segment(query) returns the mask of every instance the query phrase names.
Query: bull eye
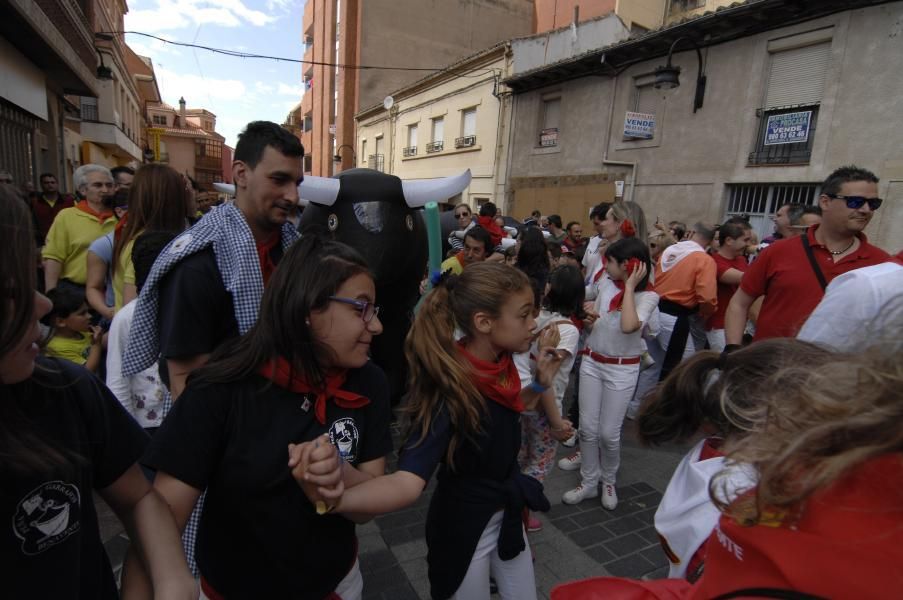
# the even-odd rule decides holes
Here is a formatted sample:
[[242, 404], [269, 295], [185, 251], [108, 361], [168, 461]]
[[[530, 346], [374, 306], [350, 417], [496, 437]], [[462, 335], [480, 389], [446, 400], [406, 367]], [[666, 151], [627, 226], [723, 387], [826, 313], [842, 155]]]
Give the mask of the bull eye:
[[334, 214], [329, 214], [327, 221], [327, 226], [330, 232], [335, 232], [338, 228], [338, 217]]
[[406, 226], [409, 231], [413, 231], [414, 226], [413, 217], [411, 214], [407, 214], [405, 218], [405, 222]]

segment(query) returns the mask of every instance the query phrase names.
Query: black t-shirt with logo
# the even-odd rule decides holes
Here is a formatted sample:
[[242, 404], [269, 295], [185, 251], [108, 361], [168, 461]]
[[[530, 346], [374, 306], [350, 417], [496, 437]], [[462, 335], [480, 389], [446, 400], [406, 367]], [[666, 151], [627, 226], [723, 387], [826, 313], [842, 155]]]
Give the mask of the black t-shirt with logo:
[[3, 411], [7, 419], [14, 411], [21, 422], [4, 424], [34, 431], [42, 440], [69, 459], [71, 466], [54, 468], [48, 472], [24, 474], [12, 468], [6, 457], [0, 463], [0, 514], [4, 517], [0, 545], [0, 562], [4, 574], [0, 596], [7, 598], [44, 598], [111, 599], [119, 597], [109, 562], [101, 542], [92, 492], [110, 486], [142, 455], [148, 437], [109, 391], [90, 373], [67, 361], [39, 358], [37, 374], [25, 382], [3, 387], [3, 403], [11, 402]]
[[371, 362], [359, 369], [350, 370], [343, 389], [368, 397], [371, 403], [359, 409], [345, 409], [328, 400], [325, 425], [315, 419], [313, 398], [286, 390], [255, 374], [241, 381], [219, 384], [191, 382], [153, 438], [143, 462], [207, 493], [197, 539], [196, 558], [201, 574], [215, 591], [227, 598], [323, 598], [333, 591], [353, 564], [357, 554], [354, 524], [340, 515], [318, 516], [288, 468], [288, 444], [309, 441], [327, 432], [348, 462], [356, 465], [384, 457], [392, 450], [388, 388], [384, 372]]

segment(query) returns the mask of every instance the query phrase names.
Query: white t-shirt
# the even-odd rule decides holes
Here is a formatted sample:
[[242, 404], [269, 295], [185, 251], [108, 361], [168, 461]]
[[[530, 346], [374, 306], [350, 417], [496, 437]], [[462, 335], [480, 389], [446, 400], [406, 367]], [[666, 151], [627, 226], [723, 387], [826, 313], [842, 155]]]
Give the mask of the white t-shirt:
[[854, 270], [838, 276], [830, 283], [822, 300], [809, 317], [796, 337], [805, 341], [827, 345], [841, 351], [861, 350], [870, 342], [875, 342], [882, 334], [889, 335], [898, 333], [892, 326], [891, 319], [900, 319], [903, 308], [903, 266], [892, 261]]
[[[557, 313], [553, 313], [543, 310], [537, 319], [536, 331], [538, 332], [551, 323], [566, 320], [568, 324], [562, 323], [557, 325], [560, 336], [560, 341], [556, 349], [566, 351], [570, 354], [560, 365], [553, 382], [557, 404], [560, 411], [562, 404], [562, 400], [568, 384], [570, 372], [576, 357], [579, 339], [579, 330], [566, 318]], [[531, 355], [536, 356], [538, 349], [537, 341], [534, 341], [528, 352], [514, 354], [513, 356], [520, 378], [522, 387], [526, 387], [533, 381], [536, 364]]]
[[582, 262], [584, 268], [585, 278], [585, 299], [588, 301], [595, 299], [597, 292], [597, 287], [594, 283], [594, 276], [603, 268], [602, 259], [602, 252], [600, 252], [600, 245], [603, 239], [600, 235], [596, 235], [589, 240]]
[[[658, 309], [659, 295], [650, 291], [635, 292], [635, 300], [637, 315], [642, 325], [638, 330], [630, 334], [626, 334], [621, 331], [621, 311], [609, 312], [609, 305], [616, 294], [620, 291], [607, 274], [599, 279], [599, 293], [595, 301], [594, 310], [600, 315], [593, 325], [586, 342], [586, 347], [599, 354], [610, 357], [633, 357], [642, 355], [647, 349], [642, 336], [643, 325], [657, 323], [654, 314]], [[658, 332], [648, 331], [653, 336]]]

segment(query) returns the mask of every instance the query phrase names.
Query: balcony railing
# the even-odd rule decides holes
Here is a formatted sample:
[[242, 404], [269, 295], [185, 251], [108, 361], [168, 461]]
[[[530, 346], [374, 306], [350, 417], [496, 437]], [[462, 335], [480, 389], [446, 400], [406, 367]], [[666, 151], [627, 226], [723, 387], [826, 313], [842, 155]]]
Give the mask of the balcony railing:
[[368, 155], [368, 162], [367, 164], [368, 168], [382, 172], [384, 172], [384, 156], [385, 155], [381, 154]]
[[[749, 154], [748, 165], [797, 164], [806, 164], [810, 162], [817, 122], [818, 110], [818, 105], [807, 106], [768, 110], [759, 108], [755, 113], [759, 121], [755, 150]], [[805, 113], [811, 112], [808, 125], [808, 134], [805, 141], [789, 143], [772, 143], [775, 141], [769, 139], [769, 117], [797, 113]], [[772, 137], [778, 134], [771, 132]]]
[[466, 136], [455, 138], [455, 148], [464, 148], [471, 147], [476, 145], [476, 137], [477, 136], [473, 135]]
[[83, 121], [99, 122], [99, 118], [98, 107], [96, 104], [89, 104], [81, 103], [80, 116]]
[[222, 158], [220, 157], [204, 156], [196, 155], [195, 162], [195, 168], [220, 170], [222, 167]]
[[444, 147], [444, 141], [434, 141], [426, 144], [425, 149], [426, 153], [434, 153], [441, 152]]
[[417, 145], [403, 148], [402, 151], [403, 157], [412, 157], [417, 155]]

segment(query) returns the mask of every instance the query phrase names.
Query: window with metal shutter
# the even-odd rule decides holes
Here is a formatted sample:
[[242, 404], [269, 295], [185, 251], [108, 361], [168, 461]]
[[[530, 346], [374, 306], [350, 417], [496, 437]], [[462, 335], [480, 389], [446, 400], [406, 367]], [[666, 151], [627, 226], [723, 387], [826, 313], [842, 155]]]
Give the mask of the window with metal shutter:
[[636, 86], [636, 93], [635, 112], [647, 114], [655, 114], [658, 103], [658, 97], [654, 85], [649, 85]]
[[821, 102], [825, 79], [830, 60], [831, 43], [822, 43], [773, 53], [772, 58], [765, 108], [770, 108], [782, 106], [815, 104]]

